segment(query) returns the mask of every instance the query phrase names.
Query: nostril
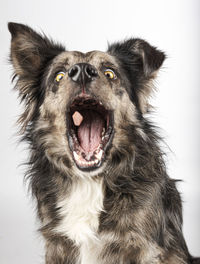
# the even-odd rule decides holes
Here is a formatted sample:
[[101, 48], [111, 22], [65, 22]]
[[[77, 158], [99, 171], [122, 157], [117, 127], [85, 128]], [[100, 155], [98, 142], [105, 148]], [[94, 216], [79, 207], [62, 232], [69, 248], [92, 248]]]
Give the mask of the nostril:
[[86, 65], [85, 68], [85, 72], [88, 78], [97, 77], [98, 74], [96, 69], [92, 66], [90, 65]]
[[94, 80], [94, 78], [98, 76], [98, 72], [97, 72], [96, 68], [89, 64], [85, 63], [79, 63], [74, 65], [69, 69], [68, 74], [69, 78], [73, 81], [77, 83], [86, 83]]
[[74, 80], [74, 81], [78, 81], [78, 80], [80, 73], [81, 70], [79, 65], [74, 65], [74, 66], [70, 68], [68, 72], [68, 76]]

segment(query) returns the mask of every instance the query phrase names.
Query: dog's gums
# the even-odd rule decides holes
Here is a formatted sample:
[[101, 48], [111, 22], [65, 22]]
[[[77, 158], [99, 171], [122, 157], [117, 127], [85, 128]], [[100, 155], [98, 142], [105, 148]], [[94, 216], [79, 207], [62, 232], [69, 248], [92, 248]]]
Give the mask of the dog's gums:
[[101, 166], [104, 160], [108, 146], [112, 143], [113, 125], [113, 115], [111, 111], [105, 109], [102, 103], [90, 97], [79, 97], [74, 100], [69, 109], [69, 112], [67, 116], [67, 120], [69, 131], [68, 135], [69, 145], [73, 155], [74, 160], [78, 168], [82, 170], [93, 170]]

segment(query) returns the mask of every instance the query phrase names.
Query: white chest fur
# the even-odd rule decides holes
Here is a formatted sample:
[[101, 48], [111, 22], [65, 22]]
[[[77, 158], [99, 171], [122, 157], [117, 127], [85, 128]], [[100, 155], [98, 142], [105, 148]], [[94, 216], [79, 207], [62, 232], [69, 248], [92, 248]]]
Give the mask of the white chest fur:
[[103, 209], [103, 200], [104, 196], [103, 187], [103, 179], [94, 179], [80, 179], [75, 182], [72, 187], [69, 195], [58, 203], [57, 207], [60, 208], [60, 214], [62, 217], [61, 223], [57, 226], [55, 231], [70, 238], [78, 246], [80, 246], [80, 263], [83, 264], [87, 263], [82, 259], [85, 259], [86, 249], [91, 247], [91, 244], [95, 244], [98, 243], [98, 239], [97, 232], [99, 224], [99, 217], [100, 213]]

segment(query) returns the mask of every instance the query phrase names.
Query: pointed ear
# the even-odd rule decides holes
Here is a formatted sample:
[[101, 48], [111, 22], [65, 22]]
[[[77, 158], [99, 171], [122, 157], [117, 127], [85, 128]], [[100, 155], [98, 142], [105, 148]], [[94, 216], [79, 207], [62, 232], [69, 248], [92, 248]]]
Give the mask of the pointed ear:
[[21, 133], [23, 133], [28, 125], [34, 118], [37, 114], [39, 107], [42, 102], [44, 94], [45, 88], [46, 87], [42, 87], [41, 81], [43, 72], [45, 68], [52, 59], [59, 54], [66, 50], [60, 45], [56, 44], [52, 41], [48, 39], [45, 35], [41, 35], [37, 33], [29, 27], [22, 24], [13, 23], [9, 23], [8, 28], [10, 32], [12, 37], [11, 44], [11, 49], [10, 60], [13, 65], [14, 69], [14, 77], [18, 76], [17, 77], [17, 81], [15, 87], [18, 91], [21, 99], [24, 103], [25, 109], [18, 122], [21, 126]]
[[43, 36], [37, 33], [29, 27], [22, 24], [14, 23], [8, 23], [8, 28], [10, 32], [12, 37], [11, 44], [11, 52], [10, 57], [15, 70], [15, 73], [20, 76], [24, 76], [29, 75], [36, 76], [45, 64], [52, 59], [61, 52], [65, 50], [61, 45], [55, 44], [45, 36]]
[[108, 52], [112, 55], [116, 57], [120, 65], [124, 70], [131, 84], [132, 97], [136, 98], [138, 105], [142, 113], [146, 112], [148, 108], [148, 99], [153, 89], [152, 81], [155, 77], [157, 72], [162, 65], [165, 58], [165, 54], [145, 41], [141, 39], [130, 39], [120, 43], [115, 43], [108, 48]]
[[150, 44], [143, 40], [137, 40], [136, 43], [135, 52], [142, 58], [143, 70], [146, 77], [148, 77], [155, 73], [155, 72], [159, 70], [163, 63], [165, 58], [165, 54], [163, 52], [152, 46]]
[[163, 62], [165, 58], [165, 54], [145, 41], [141, 39], [130, 39], [120, 43], [116, 43], [110, 46], [109, 47], [108, 52], [117, 57], [126, 65], [128, 66], [128, 64], [134, 63], [133, 66], [137, 66], [136, 64], [137, 62], [138, 66], [142, 66], [143, 73], [145, 77], [149, 77], [162, 66]]

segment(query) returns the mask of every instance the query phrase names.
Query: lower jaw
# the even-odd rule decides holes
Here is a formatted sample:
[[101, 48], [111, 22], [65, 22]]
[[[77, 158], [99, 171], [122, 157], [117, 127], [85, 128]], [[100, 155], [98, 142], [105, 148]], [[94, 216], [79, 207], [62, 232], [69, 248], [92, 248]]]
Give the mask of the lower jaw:
[[104, 175], [106, 168], [107, 163], [105, 159], [103, 162], [102, 161], [98, 167], [93, 167], [85, 168], [85, 167], [83, 168], [78, 165], [74, 162], [73, 173], [72, 177], [76, 177], [84, 179], [90, 179], [98, 177], [102, 177]]
[[87, 171], [96, 169], [100, 167], [103, 161], [104, 157], [104, 152], [101, 148], [97, 148], [93, 153], [88, 153], [88, 156], [91, 156], [91, 159], [89, 160], [84, 159], [81, 154], [78, 154], [74, 149], [73, 154], [74, 161], [77, 167], [82, 170], [87, 170]]
[[[107, 153], [112, 145], [112, 139], [113, 141], [114, 132], [112, 128], [110, 131], [109, 138], [106, 142], [105, 145], [102, 141], [96, 149], [88, 153], [83, 151], [83, 150], [80, 146], [80, 144], [78, 147], [74, 147], [74, 141], [75, 139], [77, 143], [77, 139], [76, 136], [73, 140], [73, 137], [68, 134], [69, 144], [74, 162], [77, 168], [82, 171], [93, 171], [97, 170], [104, 165], [105, 161], [105, 156], [109, 154]], [[108, 137], [108, 136], [109, 135], [105, 136]]]

